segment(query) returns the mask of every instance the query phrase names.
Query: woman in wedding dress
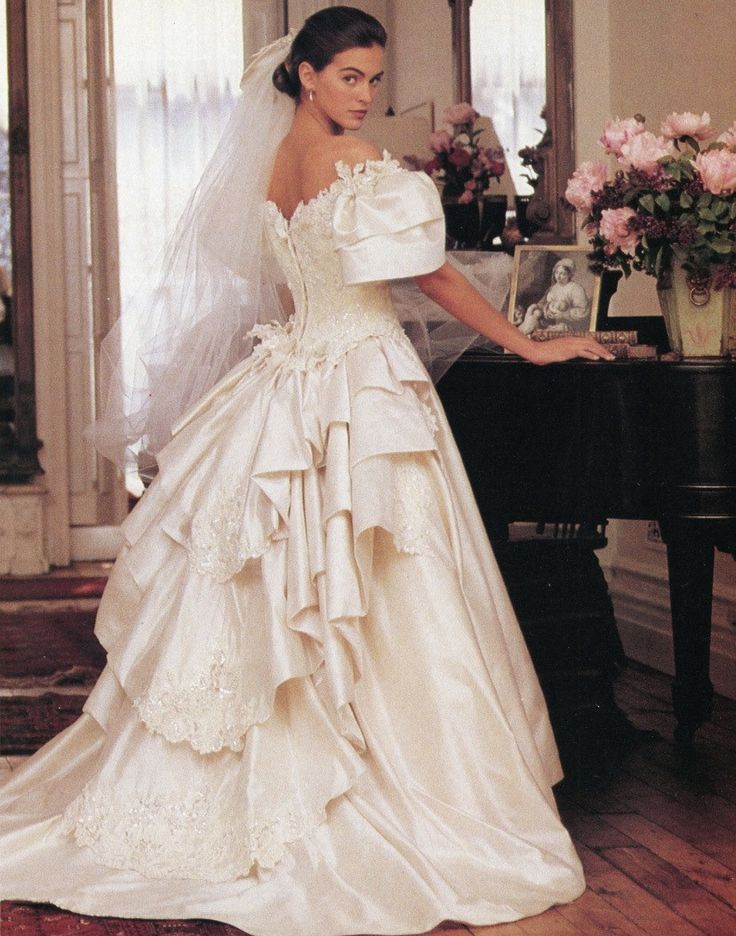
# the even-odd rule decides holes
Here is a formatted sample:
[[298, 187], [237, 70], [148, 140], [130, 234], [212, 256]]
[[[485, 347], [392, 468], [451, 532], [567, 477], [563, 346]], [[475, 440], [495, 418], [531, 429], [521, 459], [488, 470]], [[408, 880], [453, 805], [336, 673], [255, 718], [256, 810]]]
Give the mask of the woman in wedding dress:
[[[387, 281], [413, 275], [424, 293], [492, 340], [538, 363], [577, 356], [606, 357], [606, 351], [584, 335], [535, 344], [510, 324], [445, 261], [442, 210], [434, 184], [342, 131], [359, 129], [381, 76], [385, 32], [376, 20], [357, 10], [337, 6], [311, 16], [294, 40], [288, 36], [256, 55], [244, 78], [245, 106], [260, 102], [261, 139], [240, 130], [212, 178], [228, 181], [213, 201], [192, 202], [209, 263], [220, 264], [240, 290], [238, 308], [247, 310], [253, 294], [278, 296], [255, 282], [274, 261], [294, 304], [292, 317], [251, 328], [255, 347], [178, 419], [161, 404], [173, 436], [157, 454], [158, 475], [123, 526], [125, 542], [101, 602], [95, 631], [107, 652], [107, 665], [78, 720], [33, 756], [5, 785], [0, 865], [4, 898], [52, 902], [84, 914], [158, 918], [208, 918], [233, 924], [254, 936], [334, 936], [420, 933], [447, 919], [482, 925], [522, 918], [578, 896], [584, 887], [580, 863], [556, 812], [551, 786], [562, 777], [545, 705], [440, 404], [425, 368], [399, 323]], [[171, 402], [186, 352], [158, 340], [158, 352], [172, 351], [164, 398]], [[188, 338], [209, 342], [212, 319], [189, 320]], [[244, 162], [243, 185], [261, 186], [259, 197], [244, 198], [230, 183]], [[243, 215], [248, 223], [236, 264], [232, 247]], [[210, 311], [217, 300], [213, 288], [196, 293]], [[149, 428], [141, 447], [152, 451], [156, 432]]]

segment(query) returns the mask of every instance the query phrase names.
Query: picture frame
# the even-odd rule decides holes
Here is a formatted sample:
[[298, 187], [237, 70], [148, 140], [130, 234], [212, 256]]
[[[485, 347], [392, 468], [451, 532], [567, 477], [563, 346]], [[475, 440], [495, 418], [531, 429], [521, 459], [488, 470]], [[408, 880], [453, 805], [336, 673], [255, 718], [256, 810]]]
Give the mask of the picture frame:
[[590, 270], [588, 258], [589, 248], [583, 245], [543, 245], [518, 245], [515, 249], [508, 308], [508, 319], [524, 333], [538, 340], [543, 340], [564, 334], [575, 334], [597, 331], [600, 312], [601, 292], [601, 276]]

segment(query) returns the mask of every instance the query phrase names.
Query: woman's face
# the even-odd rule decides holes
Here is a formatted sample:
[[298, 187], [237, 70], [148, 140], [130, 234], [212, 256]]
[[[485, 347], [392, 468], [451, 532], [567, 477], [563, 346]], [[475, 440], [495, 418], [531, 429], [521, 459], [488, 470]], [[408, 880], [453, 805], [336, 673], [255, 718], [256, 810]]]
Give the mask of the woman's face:
[[571, 279], [570, 271], [568, 267], [564, 265], [560, 265], [555, 268], [554, 273], [554, 277], [557, 283], [566, 284]]
[[[330, 63], [317, 73], [307, 62], [300, 65], [300, 76], [304, 90], [303, 103], [330, 126], [332, 132], [340, 133], [344, 130], [358, 130], [374, 101], [383, 73], [383, 48], [377, 44], [366, 48], [356, 47], [336, 54]], [[307, 93], [312, 90], [315, 98], [310, 101]]]

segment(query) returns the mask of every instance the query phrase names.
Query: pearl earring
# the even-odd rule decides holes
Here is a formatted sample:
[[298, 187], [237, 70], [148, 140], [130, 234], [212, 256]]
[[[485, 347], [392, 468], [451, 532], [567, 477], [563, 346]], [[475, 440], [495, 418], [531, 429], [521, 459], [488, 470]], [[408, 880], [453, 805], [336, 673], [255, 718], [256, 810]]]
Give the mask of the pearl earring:
[[314, 91], [310, 89], [308, 93], [309, 101], [312, 102], [314, 101], [314, 97], [315, 97]]

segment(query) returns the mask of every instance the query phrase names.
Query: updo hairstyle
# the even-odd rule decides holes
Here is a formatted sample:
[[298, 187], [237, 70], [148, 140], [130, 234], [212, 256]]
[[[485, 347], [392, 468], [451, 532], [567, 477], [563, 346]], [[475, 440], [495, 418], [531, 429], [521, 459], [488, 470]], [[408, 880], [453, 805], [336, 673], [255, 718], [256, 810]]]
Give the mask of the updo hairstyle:
[[301, 62], [307, 62], [318, 72], [323, 70], [338, 53], [354, 47], [368, 48], [374, 45], [385, 47], [387, 39], [386, 31], [378, 20], [361, 10], [346, 6], [337, 6], [320, 10], [308, 18], [294, 39], [289, 56], [275, 69], [272, 80], [276, 88], [296, 100], [300, 100], [302, 87], [298, 72]]

